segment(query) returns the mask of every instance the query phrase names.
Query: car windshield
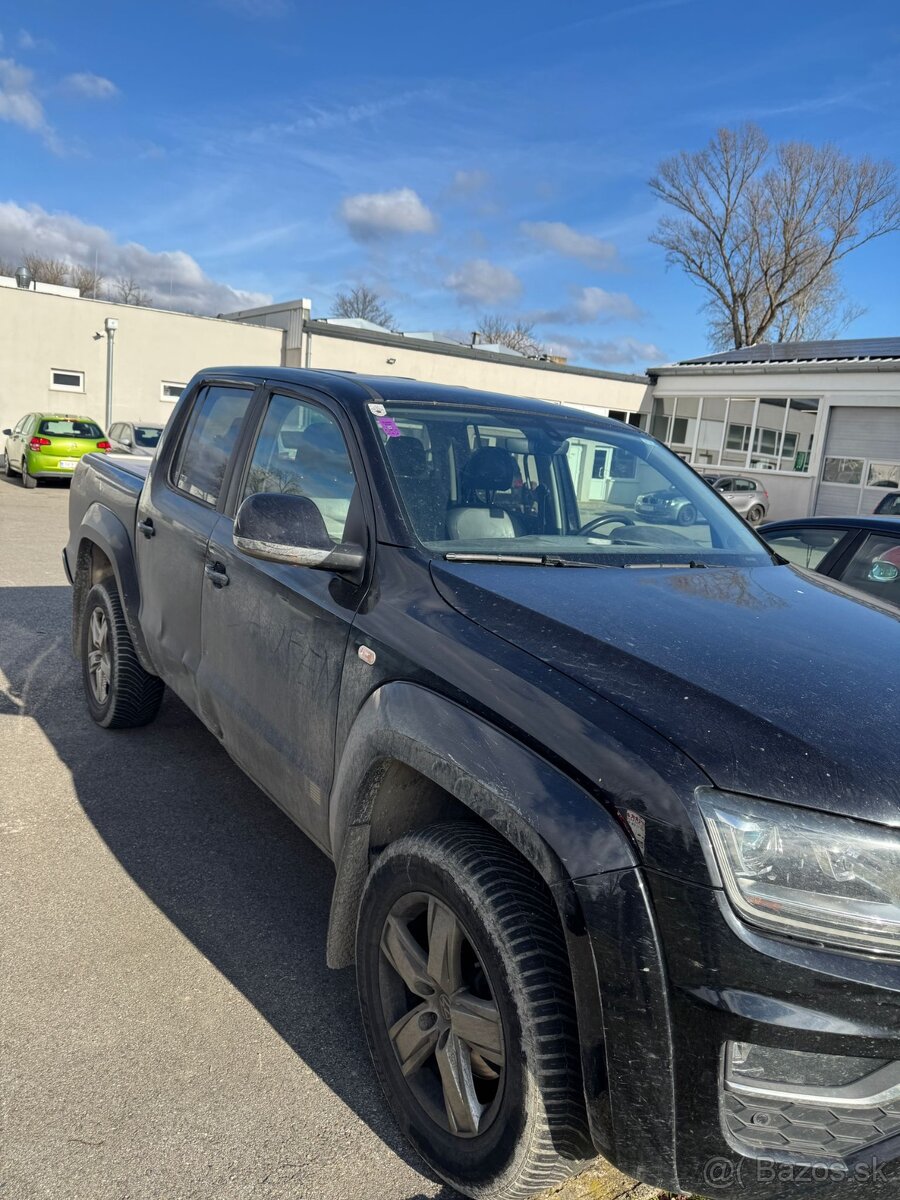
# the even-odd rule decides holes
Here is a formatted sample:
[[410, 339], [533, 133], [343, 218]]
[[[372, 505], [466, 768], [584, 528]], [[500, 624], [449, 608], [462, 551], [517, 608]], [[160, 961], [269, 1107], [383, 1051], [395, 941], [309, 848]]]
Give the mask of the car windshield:
[[386, 401], [371, 408], [388, 463], [412, 527], [419, 541], [432, 551], [447, 555], [495, 555], [573, 560], [579, 564], [636, 565], [656, 563], [754, 565], [772, 562], [765, 549], [727, 504], [679, 458], [652, 439], [629, 426], [586, 419], [573, 411], [548, 414]]
[[156, 447], [159, 441], [162, 431], [161, 427], [155, 426], [148, 426], [134, 425], [134, 441], [136, 445], [142, 448], [152, 449]]
[[48, 437], [60, 437], [74, 439], [84, 439], [97, 440], [103, 438], [103, 434], [99, 426], [91, 420], [75, 418], [49, 418], [41, 420], [38, 430], [38, 434]]

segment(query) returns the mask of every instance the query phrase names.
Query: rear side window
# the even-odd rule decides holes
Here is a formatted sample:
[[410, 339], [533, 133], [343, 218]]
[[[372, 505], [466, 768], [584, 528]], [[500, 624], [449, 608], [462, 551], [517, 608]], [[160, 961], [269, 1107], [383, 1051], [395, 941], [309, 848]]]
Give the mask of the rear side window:
[[52, 418], [40, 420], [37, 433], [47, 437], [60, 437], [78, 439], [98, 440], [103, 438], [102, 430], [95, 422], [84, 419], [70, 419]]
[[885, 515], [900, 516], [900, 493], [892, 496], [886, 496], [877, 507], [876, 512], [880, 515]]
[[196, 400], [190, 422], [182, 438], [171, 473], [171, 481], [175, 487], [205, 504], [216, 506], [230, 458], [235, 446], [252, 397], [252, 390], [220, 386], [210, 386], [203, 389]]
[[764, 538], [777, 553], [795, 565], [815, 570], [834, 547], [848, 535], [848, 530], [836, 528], [810, 527], [799, 527], [770, 533], [763, 532]]
[[162, 431], [160, 427], [134, 425], [134, 441], [137, 446], [147, 449], [151, 449], [156, 447], [161, 436]]

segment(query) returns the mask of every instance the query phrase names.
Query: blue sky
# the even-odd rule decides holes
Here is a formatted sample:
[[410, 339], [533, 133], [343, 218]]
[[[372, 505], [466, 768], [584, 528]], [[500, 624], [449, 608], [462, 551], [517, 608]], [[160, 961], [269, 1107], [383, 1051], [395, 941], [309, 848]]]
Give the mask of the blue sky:
[[[895, 3], [760, 2], [751, 9], [714, 0], [626, 0], [586, 3], [356, 3], [310, 4], [302, 0], [208, 0], [75, 4], [53, 0], [6, 0], [0, 14], [0, 145], [4, 166], [0, 198], [0, 258], [14, 259], [20, 246], [91, 258], [110, 276], [133, 273], [148, 283], [155, 300], [219, 311], [251, 302], [310, 295], [321, 317], [338, 289], [363, 280], [383, 291], [401, 329], [470, 330], [481, 311], [538, 317], [538, 333], [585, 364], [627, 370], [700, 352], [707, 345], [701, 293], [647, 240], [661, 213], [646, 184], [661, 156], [703, 146], [718, 126], [754, 119], [774, 140], [834, 141], [847, 151], [900, 160], [900, 17]], [[847, 336], [900, 334], [900, 234], [860, 250], [843, 268], [846, 290], [866, 309]]]

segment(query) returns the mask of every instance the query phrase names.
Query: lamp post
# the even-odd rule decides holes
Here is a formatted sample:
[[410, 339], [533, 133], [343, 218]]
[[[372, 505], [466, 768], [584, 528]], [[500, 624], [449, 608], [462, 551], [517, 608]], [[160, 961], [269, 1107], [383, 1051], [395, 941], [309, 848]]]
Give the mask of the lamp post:
[[106, 317], [105, 322], [105, 327], [107, 339], [106, 403], [106, 420], [105, 433], [108, 434], [112, 423], [113, 386], [114, 358], [114, 348], [115, 336], [118, 326], [117, 318]]

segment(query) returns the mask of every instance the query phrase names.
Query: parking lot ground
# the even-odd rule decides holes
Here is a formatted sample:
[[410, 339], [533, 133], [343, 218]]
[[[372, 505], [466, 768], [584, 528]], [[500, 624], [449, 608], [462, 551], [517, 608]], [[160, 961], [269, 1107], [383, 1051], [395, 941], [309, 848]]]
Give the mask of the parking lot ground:
[[[170, 694], [156, 723], [143, 730], [105, 733], [88, 720], [69, 643], [70, 595], [59, 557], [67, 532], [67, 487], [55, 484], [28, 491], [0, 477], [0, 856], [0, 947], [0, 1082], [3, 1121], [0, 1187], [4, 1200], [228, 1200], [292, 1198], [410, 1200], [454, 1194], [425, 1173], [393, 1125], [373, 1075], [358, 1018], [353, 972], [326, 969], [324, 945], [333, 870], [330, 864], [240, 772], [195, 718]], [[565, 1198], [646, 1200], [657, 1193], [600, 1166], [556, 1194]]]

